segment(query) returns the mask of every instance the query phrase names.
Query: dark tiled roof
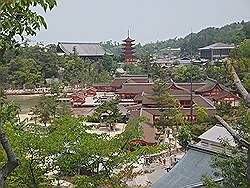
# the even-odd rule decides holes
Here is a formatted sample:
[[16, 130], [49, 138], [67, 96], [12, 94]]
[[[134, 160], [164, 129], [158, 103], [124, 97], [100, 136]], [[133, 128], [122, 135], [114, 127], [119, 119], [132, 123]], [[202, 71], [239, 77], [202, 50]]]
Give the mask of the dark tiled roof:
[[143, 99], [143, 95], [141, 94], [143, 93], [139, 94], [134, 97], [134, 101], [139, 102], [141, 102]]
[[144, 105], [156, 105], [157, 103], [154, 99], [152, 95], [150, 96], [143, 96], [142, 103]]
[[204, 98], [206, 97], [202, 97], [201, 95], [194, 95], [193, 98], [194, 103], [199, 105], [208, 109], [208, 108], [211, 109], [215, 109], [215, 107], [212, 102], [213, 101], [209, 101], [211, 100]]
[[[215, 109], [214, 105], [213, 105], [212, 101], [209, 101], [211, 100], [205, 98], [200, 95], [193, 95], [193, 97], [192, 97], [195, 104], [197, 104], [203, 107], [208, 108]], [[157, 104], [155, 100], [154, 100], [152, 96], [144, 96], [142, 102], [143, 105], [155, 105]], [[192, 101], [191, 100], [191, 96], [189, 95], [171, 95], [179, 101], [188, 100]]]
[[132, 110], [131, 112], [130, 110], [131, 118], [135, 118], [140, 116], [140, 110]]
[[149, 79], [147, 78], [130, 78], [125, 82], [128, 83], [149, 83]]
[[[158, 108], [143, 108], [142, 110], [146, 112], [155, 116], [160, 116], [161, 114], [160, 109]], [[189, 115], [191, 114], [191, 110], [192, 109], [188, 108], [183, 109], [185, 108], [181, 109], [181, 113], [184, 115]], [[193, 109], [193, 115], [196, 115], [196, 111], [197, 110]]]
[[216, 43], [202, 48], [199, 48], [199, 50], [203, 50], [216, 49], [232, 49], [236, 47], [232, 44], [218, 43]]
[[160, 112], [159, 108], [142, 108], [142, 110], [146, 112], [155, 116], [160, 116], [161, 113]]
[[130, 79], [128, 78], [135, 79], [133, 78], [138, 79], [144, 78], [142, 79], [148, 79], [148, 75], [122, 75], [121, 78], [125, 78]]
[[190, 92], [191, 91], [181, 86], [176, 83], [173, 82], [169, 87], [169, 93], [172, 95], [185, 94], [189, 94]]
[[129, 111], [138, 110], [142, 108], [142, 104], [137, 104], [135, 105], [130, 105], [126, 107]]
[[127, 80], [127, 78], [117, 78], [113, 80], [110, 85], [113, 87], [121, 87], [123, 83], [125, 83]]
[[91, 85], [94, 87], [109, 87], [111, 83], [95, 83]]
[[[193, 89], [192, 90], [194, 91], [199, 88], [205, 85], [207, 83], [201, 82], [203, 83], [192, 83], [192, 87]], [[191, 89], [191, 83], [176, 83], [177, 85], [182, 87], [190, 91]]]
[[136, 40], [129, 38], [131, 37], [127, 37], [124, 41], [123, 39], [123, 42], [134, 42]]
[[143, 92], [143, 91], [147, 93], [152, 93], [153, 91], [153, 83], [124, 83], [122, 87], [122, 88], [117, 90], [117, 93], [132, 93], [139, 94]]
[[151, 125], [147, 123], [142, 123], [141, 126], [143, 127], [144, 137], [144, 141], [148, 142], [149, 143], [155, 143], [158, 141], [155, 139], [156, 133], [156, 128], [155, 128]]
[[185, 155], [176, 165], [176, 166], [163, 176], [156, 182], [150, 187], [153, 188], [173, 188], [192, 187], [192, 185], [198, 184], [202, 184], [202, 176], [205, 174], [212, 176], [212, 178], [215, 178], [214, 174], [215, 170], [210, 166], [212, 159], [212, 158], [215, 154], [215, 152], [209, 150], [195, 145], [194, 146], [190, 146], [190, 148]]
[[205, 82], [205, 83], [206, 84], [201, 87], [196, 89], [195, 92], [200, 93], [209, 91], [213, 89], [217, 86], [221, 88], [223, 90], [228, 91], [232, 91], [232, 90], [228, 88], [223, 85], [218, 83], [217, 81], [210, 78], [208, 78]]
[[199, 92], [197, 93], [209, 91], [213, 89], [216, 85], [220, 85], [215, 81], [210, 79], [208, 79], [205, 81], [205, 85], [204, 85], [201, 87], [196, 89], [195, 92]]
[[116, 78], [111, 82], [111, 86], [114, 87], [120, 87], [125, 83], [129, 83], [133, 84], [138, 83], [148, 83], [149, 81], [148, 77], [139, 76], [137, 77], [133, 76], [129, 77], [130, 76], [123, 76], [125, 77]]
[[[59, 42], [58, 45], [58, 49], [67, 55], [74, 54], [76, 52], [77, 55], [82, 56], [102, 56], [106, 53], [105, 51], [99, 43], [81, 43], [63, 42]], [[75, 52], [74, 51], [75, 49]]]
[[225, 91], [220, 92], [218, 95], [208, 97], [213, 100], [214, 100], [218, 101], [217, 100], [227, 97], [232, 97], [232, 96], [239, 99], [241, 97], [239, 97], [231, 92]]

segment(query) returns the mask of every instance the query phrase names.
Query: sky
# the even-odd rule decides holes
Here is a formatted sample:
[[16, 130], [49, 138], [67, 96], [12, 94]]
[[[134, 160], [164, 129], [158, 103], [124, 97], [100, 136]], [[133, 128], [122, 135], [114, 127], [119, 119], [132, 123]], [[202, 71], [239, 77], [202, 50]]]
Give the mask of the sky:
[[250, 0], [58, 0], [58, 6], [50, 12], [44, 13], [38, 9], [38, 12], [45, 16], [48, 25], [48, 29], [39, 31], [36, 37], [31, 38], [32, 42], [55, 43], [59, 41], [76, 42], [100, 42], [110, 40], [120, 42], [126, 37], [129, 28], [131, 37], [135, 39], [137, 43], [146, 43], [159, 41], [177, 37], [182, 37], [190, 33], [191, 31], [196, 32], [208, 27], [218, 27], [235, 22], [239, 22], [243, 20], [250, 21]]

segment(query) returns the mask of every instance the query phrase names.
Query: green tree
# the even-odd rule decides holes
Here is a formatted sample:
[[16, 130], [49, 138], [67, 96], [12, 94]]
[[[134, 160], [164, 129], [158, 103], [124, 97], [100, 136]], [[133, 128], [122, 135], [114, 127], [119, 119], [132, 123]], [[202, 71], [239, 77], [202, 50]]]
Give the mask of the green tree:
[[57, 94], [55, 95], [60, 96], [63, 92], [63, 84], [56, 82], [54, 84], [53, 82], [50, 86], [50, 90], [51, 94]]
[[11, 124], [16, 124], [17, 122], [18, 107], [15, 104], [6, 102], [6, 97], [4, 91], [2, 87], [0, 87], [0, 142], [2, 147], [1, 148], [2, 151], [0, 153], [4, 156], [1, 156], [2, 161], [1, 159], [0, 166], [0, 187], [3, 187], [5, 180], [15, 169], [20, 163], [18, 159], [15, 155], [12, 148], [11, 144], [10, 144], [4, 128], [4, 125], [8, 123]]
[[99, 63], [103, 66], [104, 69], [110, 73], [112, 73], [113, 70], [114, 72], [115, 65], [114, 65], [115, 63], [112, 56], [105, 54], [107, 55], [104, 55], [102, 59], [101, 59]]
[[112, 99], [114, 100], [106, 101], [97, 108], [94, 115], [95, 115], [100, 118], [99, 119], [101, 123], [105, 123], [107, 127], [109, 127], [111, 131], [112, 130], [114, 129], [114, 124], [122, 121], [122, 115], [119, 110], [118, 106], [119, 104], [119, 100], [117, 99]]
[[159, 119], [156, 122], [156, 126], [162, 127], [164, 130], [164, 127], [173, 127], [178, 125], [178, 124], [183, 122], [183, 117], [180, 111], [180, 105], [178, 100], [169, 94], [168, 89], [169, 91], [169, 87], [165, 82], [161, 81], [159, 81], [154, 84], [153, 91], [154, 93], [152, 99], [156, 101], [157, 105], [160, 110], [161, 114]]
[[33, 114], [39, 119], [39, 122], [43, 123], [46, 127], [47, 123], [51, 122], [52, 119], [56, 117], [57, 108], [58, 104], [55, 97], [53, 96], [48, 96], [42, 95], [39, 100], [38, 104], [32, 109]]
[[25, 85], [26, 88], [33, 88], [38, 84], [42, 82], [41, 67], [37, 64], [35, 60], [31, 59], [28, 59], [16, 58], [9, 63], [9, 71], [8, 69], [9, 75], [9, 79], [11, 83], [14, 87], [21, 87], [21, 88]]
[[39, 125], [31, 124], [26, 124], [22, 126], [14, 126], [10, 124], [6, 124], [6, 131], [9, 139], [13, 148], [13, 150], [20, 161], [21, 162], [17, 169], [12, 173], [10, 177], [7, 178], [6, 182], [6, 186], [21, 187], [49, 187], [51, 183], [49, 179], [45, 174], [49, 172], [54, 170], [50, 160], [53, 158], [50, 154], [50, 150], [51, 146], [48, 143], [46, 136], [46, 129]]
[[[0, 59], [2, 59], [5, 52], [8, 48], [14, 47], [15, 41], [15, 37], [18, 36], [24, 39], [24, 35], [35, 35], [37, 30], [41, 28], [42, 26], [46, 27], [46, 24], [44, 18], [36, 13], [32, 8], [35, 6], [41, 6], [44, 10], [51, 9], [56, 5], [56, 1], [54, 0], [34, 1], [36, 0], [19, 0], [21, 1], [13, 0], [4, 0], [0, 2], [0, 13], [1, 17], [0, 22], [1, 26], [0, 33]], [[12, 121], [16, 115], [17, 110], [11, 105], [1, 102], [0, 134], [0, 138], [1, 144], [7, 156], [7, 163], [1, 168], [0, 173], [0, 187], [3, 187], [4, 181], [10, 174], [19, 164], [18, 160], [16, 158], [8, 141], [6, 134], [4, 133], [3, 126], [7, 121]], [[8, 113], [8, 116], [3, 116], [5, 113], [7, 109]]]
[[45, 11], [50, 10], [56, 6], [56, 0], [46, 0], [42, 1], [28, 0], [23, 0], [19, 1], [15, 0], [4, 0], [0, 2], [1, 27], [0, 34], [0, 57], [3, 57], [4, 53], [5, 53], [6, 49], [13, 47], [16, 42], [14, 37], [21, 37], [21, 39], [24, 39], [24, 35], [35, 35], [37, 30], [38, 30], [42, 27], [48, 28], [45, 21], [44, 18], [32, 9], [35, 6], [40, 6]]
[[219, 154], [213, 157], [211, 165], [215, 170], [216, 168], [216, 173], [214, 173], [215, 176], [223, 178], [222, 182], [218, 183], [216, 183], [208, 176], [204, 176], [203, 180], [205, 184], [208, 188], [219, 188], [226, 187], [231, 188], [240, 187], [245, 188], [249, 187], [247, 180], [247, 157], [242, 148], [230, 146], [227, 141], [226, 141], [221, 140], [225, 147], [223, 151]]
[[191, 143], [192, 139], [191, 133], [189, 125], [184, 125], [186, 124], [180, 126], [176, 135], [176, 137], [178, 141], [179, 145], [180, 144], [185, 150], [190, 143]]

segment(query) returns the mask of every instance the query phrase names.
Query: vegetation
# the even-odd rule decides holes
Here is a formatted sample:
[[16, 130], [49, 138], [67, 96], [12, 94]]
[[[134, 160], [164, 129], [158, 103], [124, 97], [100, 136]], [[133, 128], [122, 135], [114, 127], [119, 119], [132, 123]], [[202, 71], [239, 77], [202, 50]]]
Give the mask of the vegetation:
[[[234, 23], [224, 26], [220, 28], [211, 27], [204, 29], [197, 33], [192, 33], [188, 35], [183, 38], [175, 38], [164, 41], [158, 41], [154, 43], [144, 44], [146, 45], [139, 44], [135, 46], [136, 54], [140, 60], [146, 54], [154, 55], [155, 56], [162, 55], [162, 51], [166, 51], [167, 48], [181, 48], [181, 52], [182, 56], [188, 56], [191, 54], [197, 54], [199, 48], [210, 45], [217, 42], [222, 42], [226, 43], [231, 44], [231, 43], [238, 44], [248, 37], [249, 40], [250, 32], [250, 22], [246, 22], [242, 21], [243, 22]], [[106, 43], [104, 43], [104, 47], [106, 47], [113, 52], [115, 56], [120, 57], [121, 51], [122, 46], [116, 42], [109, 41]]]
[[[120, 67], [130, 74], [150, 74], [156, 82], [154, 89], [154, 97], [161, 112], [160, 118], [156, 121], [156, 126], [166, 134], [166, 128], [172, 129], [181, 146], [185, 148], [191, 143], [197, 141], [198, 136], [208, 129], [215, 122], [209, 118], [204, 108], [197, 106], [193, 106], [197, 114], [197, 121], [189, 123], [185, 121], [180, 111], [180, 107], [176, 99], [170, 96], [165, 82], [172, 80], [183, 82], [189, 82], [191, 76], [194, 81], [204, 80], [207, 76], [239, 89], [247, 105], [242, 104], [238, 109], [231, 109], [228, 104], [222, 103], [218, 109], [218, 114], [228, 121], [241, 136], [240, 142], [243, 138], [249, 142], [249, 106], [250, 74], [250, 40], [250, 22], [236, 23], [219, 28], [208, 28], [197, 33], [193, 33], [183, 38], [176, 38], [165, 41], [136, 46], [136, 53], [142, 64], [119, 66], [116, 62], [120, 62], [121, 45], [110, 41], [102, 45], [115, 54], [114, 58], [107, 55], [102, 59], [96, 62], [81, 59], [73, 55], [69, 56], [57, 56], [55, 44], [46, 46], [39, 44], [30, 47], [26, 42], [20, 45], [15, 39], [20, 38], [22, 42], [25, 40], [24, 36], [33, 36], [39, 29], [47, 27], [44, 18], [33, 10], [33, 6], [39, 6], [45, 11], [53, 9], [56, 5], [56, 0], [44, 0], [40, 1], [30, 0], [2, 0], [0, 4], [1, 25], [0, 32], [0, 84], [7, 89], [32, 89], [43, 86], [51, 86], [51, 92], [54, 96], [42, 96], [40, 102], [34, 107], [33, 112], [39, 122], [45, 125], [18, 122], [18, 108], [15, 104], [6, 102], [4, 91], [0, 89], [0, 159], [0, 187], [18, 187], [50, 187], [61, 178], [72, 182], [79, 187], [126, 187], [126, 181], [138, 174], [134, 169], [140, 158], [144, 155], [158, 152], [164, 149], [169, 149], [169, 145], [149, 146], [143, 147], [139, 144], [133, 144], [133, 149], [128, 151], [132, 144], [130, 140], [142, 138], [142, 128], [140, 124], [145, 118], [130, 119], [124, 133], [111, 138], [106, 134], [90, 134], [92, 127], [85, 125], [85, 120], [91, 118], [99, 122], [104, 123], [112, 130], [115, 123], [123, 121], [118, 108], [118, 100], [108, 101], [100, 105], [93, 117], [73, 117], [71, 111], [65, 103], [58, 103], [57, 98], [61, 94], [63, 86], [84, 86], [96, 82], [108, 82], [116, 75], [116, 68]], [[222, 42], [239, 44], [238, 48], [233, 51], [232, 56], [227, 65], [219, 64], [212, 64], [187, 66], [176, 63], [170, 68], [151, 63], [152, 57], [164, 54], [165, 49], [169, 47], [175, 48], [180, 47], [182, 52], [182, 56], [189, 56], [189, 54], [197, 54], [197, 49], [216, 42]], [[247, 159], [243, 144], [236, 148], [230, 148], [213, 160], [213, 167], [220, 170], [219, 176], [223, 177], [222, 187], [247, 187]], [[206, 177], [207, 187], [221, 187]], [[48, 78], [58, 78], [59, 82], [50, 85], [46, 80]], [[239, 84], [242, 79], [245, 90]], [[230, 81], [233, 75], [234, 81]]]
[[121, 113], [120, 112], [118, 105], [119, 105], [119, 99], [113, 99], [109, 101], [106, 101], [97, 108], [94, 114], [95, 117], [97, 117], [100, 123], [104, 123], [110, 130], [114, 130], [115, 124], [115, 123], [122, 122], [124, 118], [123, 118]]
[[[243, 75], [243, 85], [240, 79], [241, 73], [237, 74], [236, 70], [249, 73], [248, 72], [249, 57], [248, 53], [249, 49], [244, 47], [246, 47], [250, 41], [246, 40], [235, 50], [233, 58], [228, 62], [232, 75], [232, 79], [238, 90], [242, 96], [244, 100], [238, 109], [232, 109], [231, 111], [227, 104], [221, 104], [219, 111], [220, 116], [215, 116], [218, 121], [227, 129], [234, 138], [236, 146], [232, 146], [226, 141], [221, 140], [225, 145], [224, 152], [215, 157], [212, 164], [213, 168], [219, 169], [219, 174], [214, 174], [223, 178], [223, 181], [221, 183], [217, 183], [212, 180], [209, 176], [204, 177], [204, 181], [208, 187], [214, 188], [227, 187], [249, 187], [250, 183], [250, 145], [249, 143], [250, 139], [249, 135], [250, 131], [249, 126], [250, 122], [249, 103], [249, 94], [246, 88], [243, 86], [245, 80]], [[242, 68], [245, 67], [246, 69]]]
[[56, 52], [56, 46], [54, 45], [45, 46], [41, 45], [31, 46], [24, 44], [24, 46], [21, 46], [14, 50], [10, 50], [6, 51], [5, 55], [2, 61], [0, 59], [0, 66], [1, 74], [0, 83], [4, 85], [7, 88], [33, 88], [45, 86], [49, 85], [45, 80], [49, 78], [51, 79], [58, 78], [63, 85], [73, 86], [80, 85], [84, 86], [91, 83], [96, 82], [106, 82], [111, 80], [114, 73], [115, 68], [115, 64], [111, 56], [106, 56], [99, 62], [86, 61], [74, 56], [58, 56]]
[[[0, 61], [2, 61], [4, 55], [7, 49], [13, 48], [16, 44], [15, 37], [21, 37], [22, 41], [24, 39], [24, 35], [30, 36], [31, 35], [35, 35], [37, 30], [38, 30], [42, 27], [46, 28], [46, 24], [44, 18], [36, 13], [32, 8], [36, 5], [42, 7], [43, 10], [46, 11], [56, 6], [56, 1], [54, 0], [34, 1], [36, 0], [22, 0], [18, 1], [14, 0], [4, 0], [0, 2], [1, 27], [0, 30]], [[3, 128], [6, 123], [14, 124], [16, 117], [17, 113], [17, 109], [13, 105], [6, 102], [3, 97], [3, 92], [1, 92], [0, 101], [0, 109], [1, 113], [0, 118], [0, 140], [2, 147], [2, 154], [6, 154], [3, 163], [1, 160], [0, 179], [0, 187], [3, 187], [5, 180], [20, 163], [16, 157], [6, 135], [4, 128]], [[25, 77], [22, 79], [26, 79], [27, 83], [32, 84], [35, 79], [36, 81], [36, 71], [30, 71], [27, 73], [32, 75], [32, 79], [30, 80]], [[25, 62], [22, 63], [26, 64]], [[5, 68], [2, 69], [5, 70]]]
[[[115, 75], [120, 76], [116, 72], [116, 68], [121, 67], [129, 74], [150, 74], [153, 79], [163, 79], [167, 81], [173, 80], [181, 82], [189, 82], [191, 74], [194, 81], [198, 81], [203, 80], [207, 77], [213, 78], [221, 83], [226, 83], [230, 86], [233, 86], [231, 79], [226, 66], [223, 63], [214, 65], [209, 63], [205, 66], [199, 65], [187, 66], [189, 65], [178, 65], [178, 68], [164, 68], [157, 64], [152, 63], [152, 56], [155, 50], [157, 51], [163, 48], [172, 47], [181, 47], [182, 43], [177, 45], [175, 41], [186, 41], [184, 46], [187, 47], [186, 42], [190, 43], [189, 36], [182, 39], [176, 39], [163, 42], [153, 43], [138, 47], [135, 49], [146, 48], [138, 52], [141, 63], [136, 65], [118, 65], [119, 58], [106, 55], [102, 60], [95, 62], [80, 59], [74, 56], [58, 56], [56, 52], [56, 45], [51, 45], [45, 46], [38, 44], [34, 46], [29, 46], [26, 42], [14, 49], [5, 48], [5, 52], [0, 61], [0, 82], [7, 88], [33, 88], [47, 85], [46, 78], [59, 78], [62, 84], [67, 86], [86, 85], [95, 82], [110, 82]], [[220, 29], [216, 29], [212, 28], [201, 31], [193, 36], [192, 46], [197, 50], [197, 48], [203, 46], [216, 42], [226, 42], [231, 43], [236, 32], [248, 33], [248, 29], [249, 22], [228, 25]], [[236, 60], [240, 58], [245, 61], [248, 57], [249, 42], [246, 40], [232, 55]], [[244, 63], [245, 67], [241, 66], [242, 74], [239, 75], [243, 80], [244, 85], [248, 88], [249, 83], [248, 64]], [[103, 44], [106, 49], [112, 51], [112, 42], [108, 42]], [[113, 48], [117, 49], [119, 45], [115, 43]], [[184, 49], [182, 50], [187, 52], [191, 49]], [[239, 41], [243, 41], [246, 37], [244, 37]], [[150, 45], [154, 51], [150, 50]], [[27, 68], [32, 66], [32, 70]], [[202, 40], [206, 38], [210, 40]]]
[[[157, 147], [143, 147], [139, 145], [134, 146], [132, 151], [128, 150], [130, 140], [142, 137], [142, 129], [138, 122], [146, 121], [144, 118], [132, 119], [128, 122], [128, 125], [122, 134], [110, 139], [105, 134], [99, 135], [86, 132], [91, 128], [85, 125], [82, 118], [77, 118], [65, 115], [54, 119], [49, 127], [46, 128], [35, 124], [27, 124], [20, 126], [16, 126], [8, 122], [5, 124], [4, 128], [13, 148], [13, 150], [22, 164], [14, 172], [11, 176], [7, 178], [6, 186], [39, 187], [47, 187], [51, 186], [52, 181], [56, 183], [56, 179], [72, 179], [74, 184], [79, 186], [94, 187], [104, 186], [109, 187], [121, 187], [126, 185], [125, 182], [136, 175], [133, 170], [139, 158], [143, 155], [160, 151], [167, 148], [168, 145]], [[1, 147], [0, 154], [0, 158], [5, 158]]]

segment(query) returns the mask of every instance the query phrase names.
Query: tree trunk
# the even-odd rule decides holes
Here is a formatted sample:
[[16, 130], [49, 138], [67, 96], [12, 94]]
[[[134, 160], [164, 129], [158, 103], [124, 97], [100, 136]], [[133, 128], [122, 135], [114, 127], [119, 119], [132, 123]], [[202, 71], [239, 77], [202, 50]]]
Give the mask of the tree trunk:
[[250, 143], [248, 146], [248, 155], [247, 168], [247, 175], [248, 185], [250, 188]]
[[20, 164], [20, 162], [15, 156], [10, 145], [6, 136], [1, 127], [0, 129], [0, 141], [3, 148], [7, 156], [8, 160], [6, 164], [1, 168], [0, 173], [0, 188], [3, 187], [5, 179], [9, 176], [14, 169]]
[[[237, 73], [236, 72], [235, 67], [234, 69], [233, 65], [230, 65], [230, 70], [232, 74], [234, 82], [238, 90], [247, 104], [248, 107], [250, 107], [250, 95], [243, 85]], [[247, 170], [247, 177], [249, 188], [250, 186], [250, 144], [248, 143], [247, 143], [248, 145], [244, 147], [248, 148], [248, 153]], [[240, 143], [244, 143], [246, 141], [244, 140], [239, 140]], [[231, 127], [228, 125], [227, 123], [228, 127]], [[219, 120], [218, 117], [217, 119]], [[230, 133], [233, 135], [231, 132]]]
[[244, 87], [241, 81], [236, 72], [234, 67], [232, 66], [234, 65], [230, 65], [230, 69], [233, 77], [234, 82], [238, 90], [247, 104], [248, 107], [250, 107], [250, 95], [246, 89]]
[[249, 187], [250, 187], [250, 146], [249, 142], [248, 142], [242, 138], [232, 129], [230, 125], [219, 116], [217, 115], [215, 115], [215, 117], [227, 130], [240, 145], [248, 149], [248, 153], [247, 168], [247, 179]]

